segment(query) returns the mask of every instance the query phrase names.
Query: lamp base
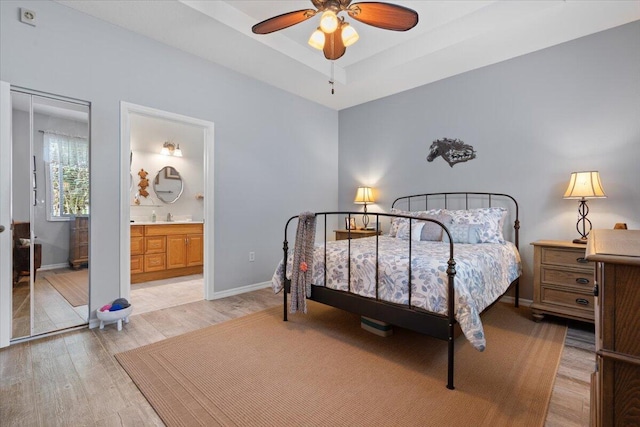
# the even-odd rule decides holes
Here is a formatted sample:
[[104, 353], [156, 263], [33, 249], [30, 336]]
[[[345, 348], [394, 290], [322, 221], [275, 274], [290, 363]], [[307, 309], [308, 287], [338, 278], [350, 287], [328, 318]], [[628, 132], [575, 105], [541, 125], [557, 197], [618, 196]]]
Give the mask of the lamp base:
[[575, 239], [574, 238], [573, 243], [580, 244], [585, 244], [587, 243], [587, 239], [585, 237], [584, 239], [580, 238], [581, 239]]

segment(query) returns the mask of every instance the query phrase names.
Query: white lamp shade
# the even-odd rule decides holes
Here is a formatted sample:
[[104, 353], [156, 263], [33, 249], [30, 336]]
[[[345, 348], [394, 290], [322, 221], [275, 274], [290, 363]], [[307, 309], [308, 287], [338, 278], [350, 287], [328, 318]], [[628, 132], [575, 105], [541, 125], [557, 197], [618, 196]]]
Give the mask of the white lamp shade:
[[181, 157], [183, 156], [182, 152], [180, 148], [180, 145], [178, 144], [176, 149], [174, 151], [173, 155], [177, 157]]
[[599, 176], [599, 172], [595, 171], [584, 171], [582, 172], [573, 172], [570, 177], [569, 185], [564, 195], [564, 199], [571, 199], [606, 198], [606, 195], [603, 189]]
[[338, 28], [339, 22], [337, 17], [335, 13], [331, 10], [327, 10], [322, 14], [320, 22], [320, 27], [325, 33], [329, 34], [334, 32]]
[[341, 35], [344, 46], [347, 47], [353, 45], [359, 39], [359, 35], [353, 27], [346, 22], [342, 28], [342, 32]]
[[308, 44], [316, 49], [321, 50], [323, 50], [325, 42], [325, 36], [323, 32], [319, 29], [316, 29], [312, 34], [308, 41]]
[[369, 187], [359, 187], [357, 190], [356, 196], [354, 200], [354, 204], [370, 204], [375, 202], [372, 189]]

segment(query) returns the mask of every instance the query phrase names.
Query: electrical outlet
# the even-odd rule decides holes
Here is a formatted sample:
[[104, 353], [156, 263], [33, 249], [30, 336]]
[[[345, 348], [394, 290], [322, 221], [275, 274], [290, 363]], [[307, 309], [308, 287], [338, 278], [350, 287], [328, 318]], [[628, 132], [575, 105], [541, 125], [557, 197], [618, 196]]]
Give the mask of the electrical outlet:
[[36, 15], [35, 11], [29, 10], [24, 8], [20, 8], [20, 20], [21, 22], [29, 25], [34, 26], [36, 25]]
[[255, 260], [255, 252], [249, 252], [249, 260], [250, 262], [254, 262]]

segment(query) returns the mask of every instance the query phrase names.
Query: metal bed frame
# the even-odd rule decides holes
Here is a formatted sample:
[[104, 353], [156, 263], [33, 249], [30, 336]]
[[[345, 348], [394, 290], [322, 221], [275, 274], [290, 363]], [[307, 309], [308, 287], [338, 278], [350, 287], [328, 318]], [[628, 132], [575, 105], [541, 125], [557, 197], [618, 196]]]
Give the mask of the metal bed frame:
[[[368, 213], [376, 218], [376, 298], [370, 298], [350, 293], [351, 289], [351, 261], [347, 263], [348, 291], [335, 290], [322, 286], [311, 286], [311, 295], [308, 299], [414, 331], [428, 335], [448, 342], [448, 358], [447, 389], [454, 389], [454, 348], [455, 332], [454, 285], [456, 271], [455, 267], [454, 248], [449, 230], [437, 220], [417, 218], [405, 215], [382, 213]], [[378, 299], [378, 239], [380, 223], [380, 217], [399, 218], [406, 218], [410, 221], [428, 221], [438, 224], [449, 237], [449, 255], [447, 272], [448, 278], [448, 314], [444, 315], [412, 307], [411, 302], [411, 261], [408, 267], [409, 291], [408, 304], [397, 304]], [[411, 211], [411, 200], [424, 198], [424, 209], [429, 210], [429, 199], [437, 198], [440, 204], [447, 210], [451, 197], [458, 201], [464, 196], [464, 207], [469, 210], [469, 197], [480, 198], [482, 202], [488, 201], [488, 207], [492, 207], [493, 199], [497, 197], [513, 202], [515, 207], [514, 234], [514, 245], [519, 248], [519, 210], [517, 201], [510, 195], [499, 193], [469, 192], [443, 192], [439, 193], [426, 193], [400, 197], [393, 202], [392, 207], [401, 202], [407, 202], [407, 211]], [[290, 290], [290, 279], [286, 279], [288, 250], [287, 230], [292, 220], [297, 219], [297, 215], [290, 218], [285, 225], [283, 246], [284, 256], [283, 280], [284, 286], [284, 305], [283, 320], [288, 321], [287, 304], [287, 294]], [[318, 212], [315, 218], [324, 217], [325, 269], [326, 265], [327, 217], [337, 215], [360, 216], [362, 212], [344, 211]], [[515, 285], [515, 307], [519, 307], [519, 278], [515, 278], [505, 293]], [[351, 239], [349, 235], [348, 248], [348, 256], [351, 260]], [[409, 259], [411, 259], [412, 247], [410, 238], [408, 244]], [[325, 271], [325, 286], [327, 276]], [[490, 308], [492, 304], [482, 312]]]

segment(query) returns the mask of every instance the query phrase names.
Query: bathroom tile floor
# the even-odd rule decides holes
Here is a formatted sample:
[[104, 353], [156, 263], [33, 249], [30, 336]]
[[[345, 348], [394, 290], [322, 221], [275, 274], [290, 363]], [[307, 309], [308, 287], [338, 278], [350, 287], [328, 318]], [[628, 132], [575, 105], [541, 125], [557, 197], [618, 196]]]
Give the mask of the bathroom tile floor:
[[204, 292], [203, 275], [199, 274], [139, 283], [131, 285], [130, 302], [134, 307], [132, 316], [198, 301], [204, 300]]

